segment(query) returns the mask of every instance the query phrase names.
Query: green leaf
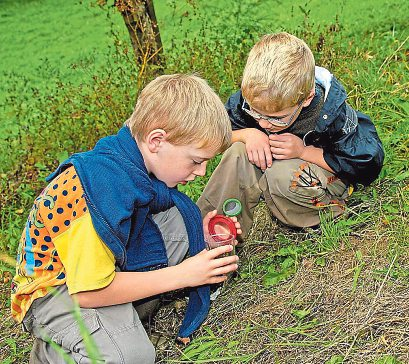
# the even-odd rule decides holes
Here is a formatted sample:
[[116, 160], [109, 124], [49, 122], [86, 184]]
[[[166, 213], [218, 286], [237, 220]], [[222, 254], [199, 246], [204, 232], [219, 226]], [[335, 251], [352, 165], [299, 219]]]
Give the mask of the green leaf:
[[40, 170], [45, 170], [48, 168], [42, 163], [38, 162], [33, 165], [38, 168]]
[[295, 261], [292, 257], [288, 257], [280, 264], [282, 269], [287, 269], [293, 266], [294, 266], [295, 262]]
[[69, 156], [68, 152], [66, 151], [62, 151], [58, 153], [57, 156], [56, 156], [59, 162], [60, 163], [61, 163], [66, 160]]
[[304, 319], [307, 316], [312, 312], [309, 310], [292, 310], [292, 312], [291, 313], [300, 320]]
[[407, 171], [406, 171], [402, 173], [397, 174], [395, 178], [393, 179], [398, 182], [401, 181], [405, 180], [405, 179], [409, 178], [409, 170]]
[[325, 362], [325, 364], [339, 364], [343, 363], [344, 359], [344, 357], [340, 355], [335, 355], [330, 358], [330, 359]]
[[234, 340], [230, 341], [227, 345], [227, 349], [228, 347], [229, 349], [237, 346], [240, 344], [240, 341], [236, 340]]
[[17, 344], [15, 340], [11, 338], [8, 338], [5, 340], [7, 344], [10, 348], [14, 354], [15, 356], [17, 353]]
[[386, 355], [376, 361], [375, 364], [401, 364], [401, 362], [397, 360], [394, 356], [388, 355]]
[[390, 213], [398, 214], [400, 212], [399, 209], [391, 205], [387, 204], [388, 205], [384, 205], [383, 208], [386, 211]]
[[47, 343], [55, 350], [64, 361], [65, 363], [70, 364], [75, 364], [75, 361], [66, 353], [62, 347], [53, 341], [52, 342], [51, 338], [46, 338]]
[[289, 248], [285, 247], [283, 247], [279, 249], [275, 254], [277, 256], [286, 256], [290, 255], [290, 253]]
[[326, 258], [324, 257], [319, 257], [315, 260], [315, 264], [319, 266], [324, 267], [326, 264]]
[[275, 271], [272, 271], [266, 274], [264, 278], [264, 284], [267, 288], [268, 287], [276, 285], [282, 281], [286, 280], [290, 275], [294, 272], [293, 269], [288, 269], [279, 272]]
[[292, 243], [291, 242], [291, 240], [287, 236], [282, 233], [279, 233], [275, 236], [278, 242], [283, 245], [284, 244]]
[[191, 360], [198, 357], [201, 353], [209, 351], [212, 347], [217, 346], [217, 342], [216, 340], [212, 340], [210, 341], [205, 342], [199, 343], [201, 342], [194, 344], [196, 345], [189, 345], [185, 350], [183, 353], [183, 356], [188, 359]]

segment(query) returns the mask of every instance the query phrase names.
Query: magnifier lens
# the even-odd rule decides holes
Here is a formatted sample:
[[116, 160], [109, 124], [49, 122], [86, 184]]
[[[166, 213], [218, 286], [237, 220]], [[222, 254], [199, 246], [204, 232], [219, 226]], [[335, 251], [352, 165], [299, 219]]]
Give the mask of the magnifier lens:
[[225, 233], [232, 234], [235, 238], [237, 234], [237, 231], [234, 223], [230, 218], [223, 215], [217, 215], [210, 219], [208, 227], [209, 232], [211, 235], [218, 234], [227, 234]]
[[226, 216], [222, 215], [217, 215], [210, 219], [209, 223], [208, 228], [210, 234], [224, 234], [229, 233], [236, 237], [237, 235], [237, 231], [234, 222], [229, 218], [240, 214], [242, 209], [241, 203], [238, 199], [230, 198], [224, 202], [222, 207], [223, 211]]
[[236, 199], [232, 198], [233, 199], [228, 199], [224, 202], [223, 207], [223, 212], [224, 212], [226, 216], [230, 216], [230, 217], [239, 215], [242, 209], [242, 207], [240, 201]]
[[230, 201], [226, 204], [225, 208], [227, 212], [228, 211], [229, 212], [234, 210], [237, 206], [237, 204], [235, 202], [231, 201]]
[[230, 234], [231, 233], [230, 226], [226, 223], [223, 221], [219, 221], [218, 223], [214, 225], [214, 232], [217, 234], [226, 234], [228, 236], [227, 234]]

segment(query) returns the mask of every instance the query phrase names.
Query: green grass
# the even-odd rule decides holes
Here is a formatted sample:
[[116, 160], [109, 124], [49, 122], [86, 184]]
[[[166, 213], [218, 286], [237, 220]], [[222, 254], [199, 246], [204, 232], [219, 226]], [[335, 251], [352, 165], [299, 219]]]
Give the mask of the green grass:
[[[162, 32], [165, 49], [174, 41], [182, 41], [185, 36], [192, 38], [199, 35], [205, 26], [217, 29], [227, 29], [233, 34], [246, 27], [250, 29], [255, 26], [264, 32], [269, 32], [298, 27], [303, 27], [306, 16], [311, 23], [321, 27], [338, 22], [345, 30], [344, 36], [348, 37], [382, 26], [399, 31], [398, 27], [396, 12], [404, 12], [409, 6], [398, 1], [378, 0], [365, 1], [337, 0], [330, 2], [324, 2], [317, 0], [304, 0], [286, 1], [272, 0], [266, 1], [258, 0], [238, 2], [234, 0], [226, 0], [222, 1], [212, 0], [207, 1], [201, 0], [191, 1], [173, 0], [169, 1], [155, 1], [155, 7], [157, 16]], [[217, 33], [209, 34], [209, 37], [218, 38]]]
[[[33, 1], [19, 0], [15, 1], [3, 0], [0, 5], [0, 39], [2, 58], [0, 66], [0, 72], [10, 72], [27, 77], [29, 82], [40, 86], [45, 83], [54, 82], [53, 74], [71, 82], [81, 82], [84, 75], [80, 70], [73, 69], [72, 65], [85, 63], [97, 68], [106, 61], [107, 47], [112, 45], [111, 30], [111, 22], [115, 24], [114, 28], [124, 33], [121, 16], [117, 14], [109, 18], [100, 8], [88, 5], [89, 2], [53, 0], [42, 0]], [[50, 69], [41, 70], [44, 66], [44, 62], [50, 63]], [[2, 81], [0, 90], [4, 93], [6, 84]]]
[[113, 43], [111, 34], [112, 30], [120, 32], [124, 40], [127, 36], [121, 16], [115, 12], [109, 18], [100, 8], [88, 5], [90, 2], [51, 0], [16, 1], [4, 0], [0, 4], [0, 52], [1, 56], [0, 69], [0, 129], [1, 139], [15, 130], [16, 121], [12, 106], [4, 99], [8, 96], [18, 94], [29, 94], [32, 89], [47, 90], [51, 86], [56, 87], [56, 83], [61, 80], [74, 84], [89, 83], [93, 72], [97, 72], [105, 63], [109, 53], [109, 48]]
[[[198, 72], [207, 79], [224, 100], [238, 87], [248, 51], [261, 33], [282, 30], [296, 33], [310, 44], [318, 63], [329, 68], [345, 85], [352, 105], [373, 117], [385, 147], [386, 159], [381, 178], [368, 188], [355, 192], [349, 203], [348, 216], [335, 222], [323, 215], [320, 231], [295, 232], [273, 224], [261, 206], [251, 235], [242, 251], [239, 274], [224, 289], [221, 297], [213, 306], [208, 320], [183, 354], [173, 344], [174, 328], [168, 322], [173, 313], [167, 313], [156, 323], [158, 332], [168, 333], [167, 348], [158, 353], [158, 362], [226, 362], [230, 363], [317, 362], [392, 363], [409, 362], [409, 354], [404, 339], [409, 333], [402, 319], [406, 317], [409, 287], [409, 184], [409, 123], [409, 61], [409, 3], [389, 0], [320, 2], [316, 1], [195, 1], [155, 1], [156, 10], [165, 50], [165, 72]], [[127, 36], [118, 14], [89, 6], [89, 3], [54, 1], [6, 1], [0, 3], [0, 48], [2, 59], [0, 66], [0, 191], [0, 251], [14, 257], [22, 228], [33, 199], [45, 185], [44, 178], [69, 153], [90, 149], [98, 138], [116, 131], [131, 112], [139, 87], [155, 76], [155, 68], [150, 68], [141, 76], [126, 50]], [[8, 300], [4, 299], [0, 312], [4, 316], [0, 349], [0, 361], [24, 363], [27, 357], [27, 340], [8, 317]], [[182, 188], [190, 197], [197, 199], [218, 159], [211, 162], [206, 177]], [[0, 255], [0, 271], [6, 278], [13, 269], [10, 258]], [[1, 294], [7, 298], [5, 285]]]

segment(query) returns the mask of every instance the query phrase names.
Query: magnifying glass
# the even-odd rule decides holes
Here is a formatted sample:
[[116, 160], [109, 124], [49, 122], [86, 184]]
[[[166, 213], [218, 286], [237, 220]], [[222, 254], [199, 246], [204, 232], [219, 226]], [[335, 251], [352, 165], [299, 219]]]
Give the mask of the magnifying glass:
[[224, 215], [219, 214], [210, 219], [208, 227], [209, 234], [216, 236], [214, 237], [222, 236], [227, 233], [232, 234], [236, 239], [237, 231], [234, 222], [229, 218], [240, 214], [242, 210], [242, 206], [241, 202], [237, 199], [233, 198], [228, 198], [230, 199], [225, 200], [222, 208]]

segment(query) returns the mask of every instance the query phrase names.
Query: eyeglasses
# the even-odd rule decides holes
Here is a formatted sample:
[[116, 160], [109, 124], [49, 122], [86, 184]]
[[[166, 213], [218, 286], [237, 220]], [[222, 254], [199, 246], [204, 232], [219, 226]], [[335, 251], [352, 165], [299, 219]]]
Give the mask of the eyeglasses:
[[[249, 105], [245, 99], [244, 100], [242, 106], [242, 110], [246, 112], [247, 114], [255, 119], [261, 119], [266, 121], [270, 123], [271, 125], [279, 127], [286, 127], [290, 125], [292, 123], [295, 116], [301, 108], [304, 101], [303, 99], [298, 105], [296, 109], [291, 115], [290, 114], [284, 115], [280, 117], [272, 117], [261, 114], [251, 109], [250, 105]], [[282, 119], [284, 119], [290, 115], [289, 121], [282, 121]]]

